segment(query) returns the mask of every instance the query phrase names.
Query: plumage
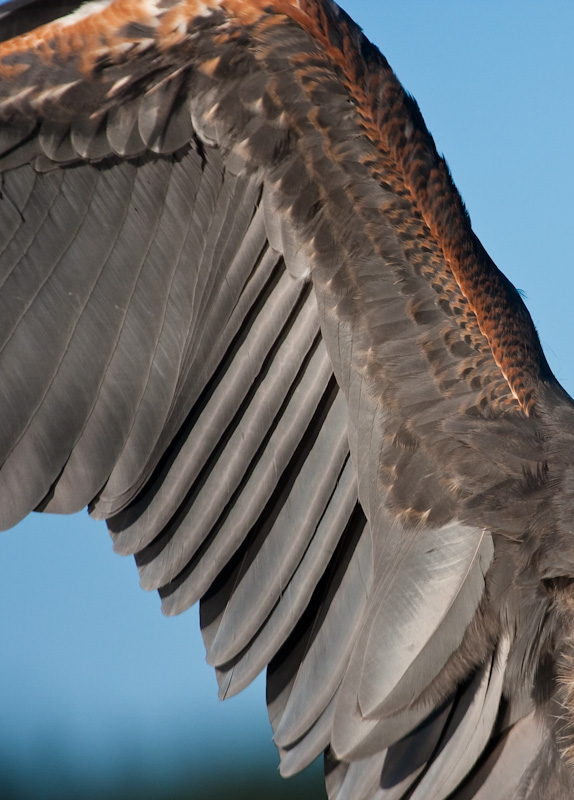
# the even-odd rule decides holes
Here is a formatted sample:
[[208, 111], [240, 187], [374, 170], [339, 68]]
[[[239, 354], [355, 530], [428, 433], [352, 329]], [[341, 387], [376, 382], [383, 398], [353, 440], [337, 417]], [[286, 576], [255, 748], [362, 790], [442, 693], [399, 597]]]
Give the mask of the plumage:
[[324, 753], [329, 798], [434, 798], [488, 796], [572, 797], [572, 710], [556, 721], [556, 706], [571, 707], [572, 552], [569, 516], [572, 401], [552, 375], [524, 302], [484, 250], [414, 100], [406, 94], [383, 57], [332, 0], [112, 0], [83, 6], [54, 4], [47, 20], [37, 3], [12, 2], [2, 16], [14, 37], [0, 44], [0, 321], [0, 507], [5, 528], [35, 509], [68, 513], [87, 505], [94, 517], [106, 519], [117, 551], [135, 555], [143, 588], [159, 590], [166, 614], [180, 613], [199, 599], [202, 634], [224, 698], [241, 690], [268, 664], [268, 711], [286, 775]]

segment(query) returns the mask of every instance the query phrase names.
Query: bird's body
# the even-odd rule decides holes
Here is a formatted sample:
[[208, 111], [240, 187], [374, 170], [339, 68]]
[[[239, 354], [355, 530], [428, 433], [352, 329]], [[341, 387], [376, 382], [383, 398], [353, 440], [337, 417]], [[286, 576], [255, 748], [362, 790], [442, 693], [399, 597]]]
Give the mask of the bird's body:
[[[85, 5], [72, 15], [0, 44], [0, 164], [2, 187], [0, 407], [0, 517], [7, 528], [34, 509], [68, 513], [89, 504], [92, 515], [107, 519], [118, 552], [135, 553], [143, 587], [159, 589], [166, 614], [179, 613], [200, 599], [202, 632], [224, 696], [240, 691], [268, 664], [268, 707], [285, 774], [292, 774], [325, 750], [327, 789], [331, 798], [572, 797], [573, 592], [574, 550], [571, 540], [573, 405], [546, 364], [532, 321], [517, 291], [499, 272], [473, 233], [466, 211], [415, 103], [402, 89], [386, 60], [329, 0], [115, 2]], [[24, 11], [13, 11], [11, 33], [20, 33]]]

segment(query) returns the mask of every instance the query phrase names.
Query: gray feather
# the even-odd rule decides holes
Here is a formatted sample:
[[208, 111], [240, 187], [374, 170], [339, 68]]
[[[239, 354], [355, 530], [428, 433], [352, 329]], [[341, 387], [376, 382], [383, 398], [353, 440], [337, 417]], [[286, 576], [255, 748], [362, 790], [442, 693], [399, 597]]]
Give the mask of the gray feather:
[[479, 672], [474, 680], [475, 688], [470, 702], [460, 702], [455, 710], [446, 732], [444, 741], [423, 779], [412, 796], [412, 800], [444, 800], [467, 774], [473, 766], [488, 740], [497, 715], [509, 648], [508, 638], [499, 643], [493, 663], [485, 665]]
[[[372, 578], [370, 561], [372, 550], [370, 531], [365, 528], [349, 566], [331, 602], [325, 617], [297, 672], [297, 676], [281, 721], [275, 728], [275, 740], [283, 746], [287, 746], [304, 734], [322, 712], [335, 693], [342, 678], [353, 646], [357, 627], [363, 614]], [[330, 668], [326, 674], [321, 668], [321, 663], [329, 663]]]
[[[444, 619], [468, 577], [479, 554], [484, 537], [484, 532], [453, 523], [431, 533], [424, 529], [416, 533], [408, 551], [397, 554], [396, 559], [385, 564], [371, 607], [370, 614], [357, 645], [357, 653], [354, 657], [362, 660], [358, 699], [361, 710], [365, 716], [377, 716], [386, 711], [385, 700]], [[485, 553], [486, 566], [492, 557], [492, 544], [487, 542]], [[483, 580], [481, 569], [476, 576], [479, 582]]]

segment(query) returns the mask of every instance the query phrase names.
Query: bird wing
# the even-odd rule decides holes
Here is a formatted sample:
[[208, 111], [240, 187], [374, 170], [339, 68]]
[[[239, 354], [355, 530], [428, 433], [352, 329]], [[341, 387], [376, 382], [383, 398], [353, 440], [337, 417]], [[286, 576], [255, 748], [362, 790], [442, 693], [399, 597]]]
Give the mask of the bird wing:
[[[331, 798], [447, 797], [460, 784], [480, 787], [483, 761], [532, 732], [532, 724], [513, 737], [513, 725], [532, 711], [533, 701], [513, 677], [540, 654], [520, 633], [548, 611], [543, 599], [525, 613], [514, 590], [517, 542], [544, 506], [545, 458], [541, 416], [549, 394], [566, 402], [544, 359], [534, 327], [521, 299], [476, 240], [460, 197], [413, 100], [405, 93], [385, 60], [337, 5], [326, 0], [116, 0], [92, 3], [0, 45], [0, 203], [0, 511], [2, 527], [10, 527], [33, 509], [68, 513], [88, 505], [93, 516], [106, 519], [118, 553], [135, 553], [143, 587], [159, 589], [165, 614], [179, 613], [200, 599], [202, 632], [224, 698], [240, 690], [268, 665], [267, 701], [284, 774], [293, 774], [325, 750], [327, 785]], [[527, 770], [530, 756], [512, 774]]]

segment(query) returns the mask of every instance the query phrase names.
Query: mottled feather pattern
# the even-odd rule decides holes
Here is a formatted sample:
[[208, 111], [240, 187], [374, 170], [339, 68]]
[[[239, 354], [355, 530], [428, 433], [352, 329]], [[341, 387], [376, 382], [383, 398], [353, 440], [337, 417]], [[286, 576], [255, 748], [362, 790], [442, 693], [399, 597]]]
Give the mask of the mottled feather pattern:
[[[334, 92], [330, 55], [342, 72], [345, 87], [358, 107], [370, 113], [355, 114], [376, 150], [371, 154], [357, 153], [360, 162], [383, 174], [394, 195], [412, 202], [426, 229], [426, 241], [434, 239], [452, 271], [460, 303], [468, 300], [500, 366], [513, 392], [525, 409], [530, 409], [535, 399], [527, 392], [524, 375], [511, 377], [516, 366], [505, 367], [506, 361], [529, 363], [534, 371], [542, 357], [544, 372], [548, 372], [536, 339], [531, 343], [532, 357], [527, 357], [522, 343], [517, 352], [512, 336], [499, 345], [498, 320], [505, 316], [503, 308], [497, 305], [506, 294], [514, 292], [472, 237], [467, 217], [443, 161], [436, 156], [428, 163], [434, 147], [413, 101], [405, 99], [404, 92], [382, 58], [373, 50], [378, 84], [364, 91], [365, 78], [351, 58], [344, 60], [327, 38], [328, 12], [318, 15], [316, 7], [297, 9], [294, 19], [303, 20], [326, 49], [325, 55], [297, 59], [294, 75], [315, 109], [320, 108], [323, 116], [337, 108], [339, 97], [348, 102], [346, 91]], [[267, 65], [281, 62], [281, 50], [294, 51], [293, 43], [285, 40], [285, 33], [274, 36], [280, 17], [270, 17], [274, 24], [268, 27], [265, 11], [258, 20], [240, 4], [213, 3], [212, 8], [201, 3], [168, 4], [172, 9], [141, 2], [135, 10], [132, 3], [118, 3], [63, 27], [54, 22], [44, 33], [41, 41], [50, 40], [50, 49], [66, 57], [70, 51], [79, 51], [75, 37], [82, 37], [84, 61], [76, 66], [80, 76], [106, 77], [95, 82], [100, 91], [85, 108], [101, 115], [108, 104], [110, 113], [108, 138], [112, 151], [124, 156], [136, 154], [151, 143], [138, 134], [138, 105], [125, 102], [134, 91], [158, 89], [162, 57], [174, 55], [170, 38], [180, 31], [182, 13], [192, 18], [188, 28], [189, 40], [194, 41], [194, 19], [203, 19], [216, 29], [224, 10], [242, 24], [254, 25], [253, 37], [264, 46], [256, 58]], [[77, 114], [76, 81], [62, 81], [41, 90], [21, 93], [19, 113], [38, 113], [53, 119]], [[352, 125], [334, 128], [312, 119], [325, 135], [343, 140], [343, 154], [335, 142], [327, 141], [326, 154], [346, 168], [347, 146]], [[207, 70], [214, 79], [225, 73], [225, 55], [207, 59], [184, 36], [178, 44], [178, 59], [186, 49], [195, 61], [211, 63]], [[63, 146], [66, 130], [57, 135], [58, 147], [52, 145], [54, 134], [43, 142], [44, 153], [55, 160], [71, 160], [74, 148]], [[27, 69], [17, 49], [1, 57], [0, 69], [18, 62], [27, 78], [37, 82], [37, 65]], [[428, 209], [429, 197], [447, 205], [450, 216], [458, 208], [446, 232], [436, 220], [448, 218], [440, 206]], [[383, 206], [399, 231], [403, 226], [382, 196], [378, 202], [371, 196], [370, 209]], [[226, 46], [235, 34], [216, 35], [214, 44]], [[406, 226], [400, 237], [410, 243], [417, 233]], [[495, 296], [495, 303], [479, 308], [479, 298]], [[8, 100], [4, 116], [8, 118], [15, 112], [13, 100]], [[219, 100], [208, 116], [217, 118], [222, 110]], [[138, 14], [138, 24], [123, 25], [124, 19], [131, 18]], [[49, 64], [54, 55], [41, 53], [39, 60]], [[523, 343], [524, 336], [517, 319], [516, 337]], [[342, 23], [343, 38], [356, 36]], [[354, 206], [365, 215], [360, 198], [354, 197]], [[427, 266], [426, 277], [444, 272]], [[515, 296], [504, 302], [522, 308]], [[50, 70], [50, 83], [57, 80], [57, 70]], [[482, 264], [475, 278], [471, 275], [476, 263]], [[278, 4], [289, 12], [295, 3]], [[233, 122], [236, 126], [242, 115], [233, 113]], [[465, 252], [473, 248], [467, 268]], [[135, 60], [139, 68], [134, 72], [131, 65]], [[261, 159], [261, 148], [252, 148]], [[368, 218], [362, 227], [368, 231]], [[487, 279], [494, 285], [481, 285]], [[443, 302], [449, 299], [444, 289]], [[139, 74], [141, 61], [145, 71]], [[173, 72], [173, 62], [166, 68]], [[217, 140], [222, 144], [221, 130]]]
[[[553, 505], [556, 491], [574, 497], [569, 443], [556, 435], [572, 426], [572, 405], [548, 368], [527, 309], [472, 232], [468, 215], [418, 110], [381, 55], [331, 0], [134, 0], [54, 5], [52, 17], [35, 3], [16, 0], [5, 14], [16, 37], [0, 44], [0, 160], [3, 226], [0, 235], [0, 507], [3, 528], [35, 509], [68, 513], [88, 505], [93, 516], [106, 519], [118, 553], [135, 555], [143, 588], [159, 590], [165, 614], [178, 614], [199, 600], [202, 634], [224, 698], [241, 690], [267, 665], [267, 707], [286, 776], [323, 754], [330, 799], [571, 797], [572, 714], [554, 724], [556, 703], [572, 706], [570, 577], [574, 565], [567, 523]], [[40, 27], [26, 33], [25, 8]]]

